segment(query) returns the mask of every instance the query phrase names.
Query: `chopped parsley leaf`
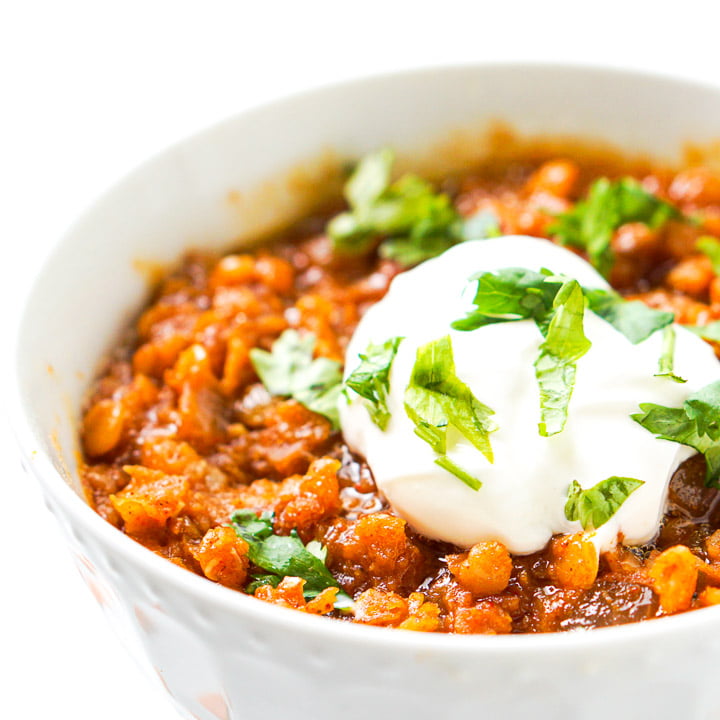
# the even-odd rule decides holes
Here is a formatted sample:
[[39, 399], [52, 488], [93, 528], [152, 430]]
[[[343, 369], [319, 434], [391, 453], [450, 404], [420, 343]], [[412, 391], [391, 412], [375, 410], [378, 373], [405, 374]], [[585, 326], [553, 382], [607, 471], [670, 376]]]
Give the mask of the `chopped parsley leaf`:
[[403, 238], [388, 238], [381, 245], [379, 251], [381, 257], [398, 262], [402, 267], [409, 267], [442, 254], [456, 243], [453, 239], [441, 236], [431, 236], [429, 237]]
[[540, 353], [535, 363], [535, 370], [540, 392], [540, 405], [541, 417], [538, 430], [542, 436], [550, 436], [561, 432], [567, 420], [568, 407], [575, 383], [576, 363], [590, 349], [591, 344], [584, 333], [583, 324], [585, 301], [581, 286], [574, 280], [567, 280], [558, 292], [553, 302], [553, 314], [548, 326], [545, 340], [540, 346]]
[[387, 399], [390, 371], [402, 337], [393, 337], [381, 344], [370, 344], [364, 354], [358, 355], [362, 363], [346, 378], [345, 385], [367, 400], [365, 404], [372, 420], [380, 429], [385, 430], [390, 418], [390, 413], [387, 406]]
[[612, 235], [621, 225], [632, 222], [642, 222], [655, 230], [671, 219], [681, 217], [680, 212], [673, 206], [648, 192], [635, 179], [627, 178], [615, 181], [602, 178], [595, 181], [590, 188], [585, 200], [578, 202], [570, 211], [558, 215], [548, 230], [560, 243], [585, 250], [591, 263], [606, 278], [614, 261], [611, 245]]
[[539, 425], [540, 434], [547, 437], [563, 430], [567, 417], [567, 410], [575, 380], [576, 362], [591, 346], [583, 331], [583, 321], [585, 301], [582, 287], [576, 281], [557, 276], [547, 269], [537, 272], [521, 268], [506, 268], [494, 273], [486, 272], [474, 277], [479, 282], [473, 303], [475, 307], [467, 316], [452, 323], [454, 330], [469, 331], [490, 324], [533, 318], [544, 338], [535, 366], [540, 393], [541, 419]]
[[[540, 354], [535, 365], [541, 397], [541, 419], [539, 430], [541, 435], [551, 435], [561, 431], [567, 418], [567, 408], [574, 384], [577, 361], [591, 346], [582, 329], [585, 299], [590, 309], [613, 326], [635, 344], [647, 339], [652, 333], [671, 324], [674, 318], [672, 313], [652, 309], [639, 301], [627, 301], [611, 289], [583, 288], [576, 281], [554, 274], [546, 268], [538, 272], [522, 268], [505, 268], [494, 272], [484, 272], [470, 278], [477, 281], [477, 289], [473, 300], [474, 308], [464, 317], [453, 322], [451, 328], [462, 331], [471, 331], [490, 324], [528, 319], [533, 319], [546, 341], [540, 346]], [[557, 318], [558, 308], [569, 302]], [[549, 335], [552, 326], [553, 336]]]
[[471, 277], [470, 280], [477, 280], [478, 284], [473, 303], [475, 307], [467, 316], [452, 323], [451, 327], [456, 330], [470, 331], [489, 324], [526, 319], [534, 319], [538, 325], [546, 324], [547, 315], [552, 310], [554, 298], [562, 285], [562, 280], [557, 280], [548, 269], [538, 272], [521, 268], [505, 268], [494, 273], [486, 272]]
[[676, 336], [674, 328], [670, 326], [664, 329], [662, 341], [662, 350], [658, 365], [658, 372], [654, 375], [657, 377], [665, 377], [679, 383], [684, 383], [687, 381], [673, 373], [674, 361], [675, 340]]
[[464, 220], [462, 224], [462, 234], [465, 240], [478, 240], [499, 237], [502, 235], [498, 219], [494, 214], [488, 211], [480, 211]]
[[[274, 534], [272, 513], [263, 513], [258, 517], [254, 511], [246, 509], [237, 511], [232, 515], [231, 524], [237, 535], [249, 544], [248, 557], [253, 564], [266, 573], [253, 575], [253, 581], [246, 588], [246, 592], [252, 593], [261, 585], [269, 584], [276, 586], [285, 577], [298, 577], [306, 581], [303, 590], [304, 597], [309, 600], [315, 597], [326, 588], [333, 587], [340, 588], [337, 581], [326, 567], [324, 550], [314, 541], [305, 546], [295, 530], [288, 537]], [[344, 591], [339, 590], [335, 604], [335, 609], [346, 609], [352, 606], [352, 600]]]
[[312, 358], [316, 341], [313, 334], [301, 335], [293, 330], [286, 330], [273, 344], [271, 352], [255, 348], [250, 351], [250, 358], [254, 368], [270, 395], [293, 398], [309, 409], [326, 417], [336, 430], [339, 426], [337, 404], [341, 390], [342, 375], [340, 362], [324, 358]]
[[683, 327], [704, 339], [713, 342], [720, 342], [720, 320], [702, 326], [684, 325]]
[[643, 427], [656, 435], [658, 439], [664, 439], [691, 447], [704, 455], [706, 462], [706, 485], [710, 487], [720, 487], [720, 381], [715, 381], [689, 396], [680, 408], [672, 408], [651, 403], [640, 404], [640, 413], [634, 414], [630, 417]]
[[455, 476], [467, 485], [474, 490], [479, 490], [482, 485], [481, 481], [474, 477], [464, 470], [446, 455], [442, 455], [435, 459], [435, 463]]
[[632, 493], [645, 483], [640, 480], [624, 477], [612, 476], [598, 483], [592, 487], [584, 490], [576, 480], [571, 483], [565, 508], [565, 515], [568, 520], [580, 522], [584, 530], [598, 529], [607, 522], [613, 516]]
[[334, 217], [326, 228], [337, 251], [349, 253], [364, 253], [380, 241], [380, 254], [405, 266], [413, 265], [438, 255], [462, 240], [462, 222], [448, 195], [436, 191], [430, 183], [413, 174], [406, 174], [394, 183], [390, 181], [394, 155], [388, 148], [362, 157], [346, 184], [343, 192], [351, 209]]
[[[491, 418], [494, 412], [475, 397], [468, 386], [457, 377], [450, 336], [445, 336], [418, 349], [409, 384], [405, 392], [405, 410], [415, 425], [415, 433], [432, 447], [435, 452], [442, 456], [446, 455], [448, 428], [453, 427], [479, 450], [492, 463], [493, 457], [489, 434], [497, 428]], [[446, 469], [451, 461], [443, 461]]]
[[350, 206], [354, 208], [362, 208], [369, 207], [385, 193], [390, 185], [392, 169], [394, 162], [394, 152], [388, 148], [384, 148], [376, 152], [366, 155], [355, 167], [344, 186], [344, 195]]
[[[553, 302], [565, 279], [545, 269], [540, 272], [519, 268], [505, 268], [494, 273], [486, 272], [470, 278], [479, 282], [473, 302], [475, 307], [467, 316], [452, 323], [455, 330], [468, 331], [493, 323], [525, 319], [534, 319], [540, 328], [546, 327]], [[628, 301], [611, 289], [583, 288], [590, 309], [612, 325], [635, 344], [647, 339], [651, 334], [673, 322], [673, 313], [652, 309], [640, 301]]]
[[653, 309], [638, 300], [628, 301], [613, 290], [594, 288], [590, 289], [584, 288], [584, 292], [588, 300], [590, 310], [611, 324], [635, 345], [645, 340], [656, 331], [668, 326], [674, 321], [674, 313]]

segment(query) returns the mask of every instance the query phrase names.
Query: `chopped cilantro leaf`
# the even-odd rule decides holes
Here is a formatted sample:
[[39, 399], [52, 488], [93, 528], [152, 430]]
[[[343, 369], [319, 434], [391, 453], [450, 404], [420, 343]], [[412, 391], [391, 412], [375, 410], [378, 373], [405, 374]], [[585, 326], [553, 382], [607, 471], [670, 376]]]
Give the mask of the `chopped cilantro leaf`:
[[322, 545], [319, 541], [314, 540], [307, 543], [306, 548], [308, 551], [324, 563], [326, 562], [327, 554], [327, 548]]
[[293, 330], [287, 330], [274, 342], [271, 353], [254, 347], [250, 352], [250, 358], [256, 372], [266, 388], [271, 395], [293, 398], [309, 409], [326, 417], [336, 430], [339, 426], [337, 403], [340, 395], [342, 376], [340, 363], [326, 358], [312, 358], [316, 340], [312, 333], [302, 336]]
[[581, 286], [574, 279], [565, 282], [553, 301], [553, 314], [547, 329], [546, 339], [540, 346], [540, 353], [535, 363], [536, 376], [540, 391], [540, 401], [541, 419], [539, 425], [539, 431], [542, 436], [550, 436], [561, 432], [566, 422], [569, 403], [575, 383], [576, 363], [592, 346], [584, 333], [583, 324], [585, 301]]
[[702, 236], [697, 241], [696, 246], [698, 250], [708, 257], [711, 261], [715, 275], [720, 275], [720, 240], [717, 239], [711, 236]]
[[473, 302], [475, 308], [467, 316], [452, 323], [453, 330], [470, 331], [489, 324], [533, 318], [539, 324], [544, 323], [547, 315], [551, 310], [556, 295], [562, 285], [562, 281], [555, 280], [550, 271], [537, 272], [521, 268], [504, 268], [495, 273], [486, 272], [470, 278], [478, 282], [477, 290]]
[[345, 384], [359, 395], [367, 400], [365, 404], [373, 422], [384, 431], [391, 416], [387, 406], [387, 396], [389, 385], [389, 377], [392, 364], [400, 343], [404, 339], [400, 337], [393, 337], [381, 344], [370, 344], [364, 354], [359, 355], [361, 363], [347, 378]]
[[251, 582], [246, 585], [244, 591], [249, 594], [254, 594], [258, 588], [266, 585], [270, 585], [273, 587], [277, 587], [283, 578], [279, 575], [265, 574], [254, 574]]
[[435, 463], [455, 476], [467, 485], [474, 490], [479, 490], [483, 484], [479, 480], [468, 473], [460, 467], [446, 455], [442, 455], [435, 459]]
[[443, 253], [456, 243], [453, 239], [440, 236], [421, 238], [389, 238], [382, 243], [379, 250], [381, 257], [395, 261], [404, 267], [415, 265], [439, 255]]
[[365, 208], [370, 206], [380, 198], [390, 185], [391, 175], [394, 159], [394, 152], [387, 147], [376, 152], [364, 156], [354, 169], [344, 187], [344, 195], [350, 206], [356, 208]]
[[683, 327], [706, 340], [720, 343], [720, 320], [702, 326], [684, 325]]
[[[533, 318], [541, 329], [546, 328], [553, 302], [565, 279], [546, 270], [537, 272], [521, 268], [505, 268], [494, 273], [488, 272], [472, 277], [478, 284], [473, 303], [475, 307], [467, 316], [452, 323], [455, 330], [468, 331], [493, 323]], [[671, 313], [650, 308], [640, 301], [628, 301], [613, 290], [594, 288], [582, 288], [591, 310], [611, 324], [635, 344], [644, 340], [656, 331], [672, 323], [675, 316]]]
[[365, 253], [380, 239], [380, 254], [395, 260], [404, 266], [413, 265], [440, 254], [456, 243], [462, 241], [462, 223], [448, 196], [435, 191], [431, 184], [416, 175], [407, 174], [391, 184], [390, 177], [394, 157], [392, 151], [385, 149], [365, 156], [358, 164], [345, 186], [345, 196], [351, 209], [338, 215], [329, 222], [327, 229], [336, 250], [351, 253]]
[[591, 346], [583, 332], [584, 298], [582, 287], [574, 280], [566, 280], [545, 269], [540, 272], [519, 268], [507, 268], [494, 273], [483, 273], [477, 276], [478, 286], [474, 301], [475, 309], [465, 317], [452, 323], [454, 330], [473, 330], [488, 324], [526, 319], [533, 319], [546, 339], [540, 347], [540, 353], [535, 364], [536, 374], [540, 391], [541, 420], [539, 430], [541, 435], [553, 435], [563, 430], [567, 415], [567, 409], [575, 379], [576, 369], [575, 363]]
[[535, 365], [541, 398], [541, 419], [539, 430], [541, 435], [552, 435], [562, 430], [567, 418], [567, 408], [575, 381], [576, 361], [586, 353], [590, 344], [583, 331], [584, 306], [586, 298], [590, 309], [613, 326], [635, 344], [647, 339], [653, 332], [666, 327], [673, 322], [674, 314], [653, 309], [638, 301], [625, 301], [616, 291], [594, 288], [583, 288], [577, 282], [555, 274], [546, 268], [538, 272], [522, 268], [506, 268], [493, 272], [481, 273], [470, 278], [477, 281], [477, 289], [473, 300], [474, 308], [464, 317], [452, 323], [452, 328], [461, 331], [471, 331], [490, 324], [529, 319], [534, 320], [545, 339]]
[[389, 188], [392, 168], [394, 161], [394, 153], [388, 147], [364, 156], [356, 165], [344, 187], [344, 195], [352, 211], [338, 214], [328, 225], [327, 229], [336, 249], [349, 253], [363, 253], [373, 244], [376, 234], [367, 217], [381, 197]]
[[570, 210], [557, 216], [548, 231], [561, 243], [585, 250], [591, 263], [604, 276], [608, 275], [614, 259], [611, 247], [612, 235], [622, 224], [633, 222], [642, 222], [654, 229], [660, 227], [667, 221], [681, 216], [676, 208], [648, 192], [634, 179], [626, 178], [616, 181], [601, 178], [592, 184], [585, 200], [579, 202]]
[[440, 455], [446, 455], [448, 428], [452, 426], [479, 450], [492, 463], [493, 456], [489, 435], [496, 428], [491, 418], [494, 412], [475, 397], [468, 386], [457, 377], [455, 367], [450, 336], [445, 336], [418, 349], [410, 381], [405, 393], [405, 407], [408, 415], [415, 425], [415, 433], [427, 443]]
[[642, 342], [655, 332], [671, 324], [674, 319], [673, 313], [657, 310], [649, 307], [640, 301], [628, 301], [613, 290], [600, 289], [596, 288], [590, 289], [584, 288], [584, 292], [588, 300], [589, 308], [596, 314], [612, 325], [630, 340], [634, 345]]
[[715, 381], [689, 396], [680, 408], [672, 408], [651, 403], [640, 404], [641, 412], [631, 415], [632, 419], [659, 438], [689, 446], [705, 456], [706, 464], [706, 485], [712, 487], [720, 487], [720, 381]]
[[263, 512], [258, 516], [253, 510], [247, 509], [236, 511], [232, 517], [232, 522], [237, 534], [239, 535], [250, 545], [261, 541], [273, 534], [273, 513], [269, 512]]
[[636, 479], [624, 477], [612, 476], [587, 489], [583, 490], [579, 483], [574, 480], [570, 487], [565, 508], [565, 515], [568, 520], [580, 522], [584, 530], [598, 529], [607, 522], [613, 516], [632, 493], [645, 483]]
[[502, 235], [498, 219], [494, 214], [488, 211], [482, 211], [465, 219], [462, 224], [462, 234], [465, 240], [477, 240], [498, 237]]
[[674, 365], [675, 331], [673, 327], [669, 326], [663, 330], [662, 350], [658, 365], [658, 371], [655, 376], [658, 377], [665, 377], [679, 383], [684, 383], [687, 381], [673, 373]]
[[[249, 544], [248, 557], [253, 564], [266, 573], [253, 575], [253, 581], [246, 587], [246, 591], [251, 593], [261, 585], [268, 584], [275, 586], [285, 577], [298, 577], [306, 581], [302, 591], [306, 599], [312, 599], [325, 589], [331, 587], [339, 587], [338, 583], [325, 565], [323, 551], [319, 550], [318, 543], [303, 544], [296, 531], [292, 531], [288, 537], [274, 534], [271, 513], [264, 513], [259, 517], [251, 510], [239, 510], [232, 515], [231, 524], [237, 535]], [[352, 599], [340, 589], [335, 605], [337, 610], [351, 607]]]

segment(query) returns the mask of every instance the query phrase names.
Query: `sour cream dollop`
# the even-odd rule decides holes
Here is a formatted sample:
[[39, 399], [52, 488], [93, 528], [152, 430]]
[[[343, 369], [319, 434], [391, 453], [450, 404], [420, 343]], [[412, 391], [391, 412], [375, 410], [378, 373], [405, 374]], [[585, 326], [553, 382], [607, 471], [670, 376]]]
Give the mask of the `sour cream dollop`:
[[[627, 545], [642, 544], [655, 537], [665, 506], [668, 482], [678, 465], [694, 452], [675, 443], [659, 439], [629, 418], [645, 402], [677, 407], [695, 390], [717, 379], [720, 367], [710, 346], [688, 331], [676, 326], [675, 373], [688, 380], [684, 385], [655, 375], [661, 353], [661, 331], [636, 346], [607, 322], [586, 309], [583, 328], [593, 347], [578, 361], [576, 379], [564, 431], [547, 438], [539, 435], [540, 401], [534, 365], [543, 338], [532, 320], [492, 324], [470, 332], [455, 331], [449, 326], [470, 311], [477, 284], [470, 276], [516, 266], [537, 271], [546, 268], [574, 279], [587, 288], [608, 288], [606, 281], [578, 255], [544, 240], [519, 235], [464, 243], [395, 278], [385, 298], [365, 313], [346, 351], [346, 373], [353, 371], [369, 344], [404, 336], [392, 365], [388, 396], [389, 422], [384, 432], [373, 423], [362, 399], [350, 392], [350, 402], [340, 401], [341, 427], [349, 447], [366, 458], [378, 486], [396, 512], [424, 536], [466, 547], [485, 540], [500, 540], [512, 553], [525, 554], [541, 550], [554, 534], [579, 532], [581, 525], [564, 517], [569, 485], [575, 479], [586, 489], [611, 476], [631, 477], [645, 482], [592, 537], [599, 551], [612, 548], [621, 532]], [[495, 457], [492, 464], [462, 436], [447, 450], [451, 460], [483, 483], [477, 492], [435, 463], [437, 455], [416, 433], [403, 405], [418, 347], [447, 335], [451, 337], [457, 375], [480, 401], [494, 410], [498, 429], [489, 436]]]

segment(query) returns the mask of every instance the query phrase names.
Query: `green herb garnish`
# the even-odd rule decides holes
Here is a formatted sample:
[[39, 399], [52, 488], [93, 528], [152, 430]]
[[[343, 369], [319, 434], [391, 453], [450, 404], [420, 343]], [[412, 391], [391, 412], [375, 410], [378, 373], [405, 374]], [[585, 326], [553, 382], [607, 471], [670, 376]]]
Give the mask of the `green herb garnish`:
[[527, 319], [534, 319], [539, 326], [547, 326], [549, 313], [552, 309], [554, 299], [563, 283], [562, 279], [557, 279], [548, 269], [538, 272], [521, 268], [504, 268], [495, 273], [485, 272], [471, 277], [470, 280], [477, 280], [478, 286], [473, 302], [475, 308], [467, 316], [452, 323], [453, 330], [470, 331], [489, 324]]
[[568, 520], [580, 522], [584, 530], [598, 529], [607, 522], [613, 516], [632, 493], [645, 483], [640, 480], [624, 477], [612, 476], [587, 489], [583, 490], [579, 483], [574, 480], [570, 487], [565, 508], [565, 515]]
[[462, 235], [465, 240], [479, 240], [497, 237], [502, 235], [498, 219], [494, 214], [488, 211], [480, 211], [464, 220], [462, 224]]
[[394, 337], [381, 344], [370, 344], [364, 354], [359, 355], [361, 363], [346, 379], [345, 384], [359, 395], [367, 400], [365, 404], [372, 420], [380, 429], [385, 430], [390, 418], [390, 413], [387, 406], [387, 397], [389, 386], [389, 374], [402, 337]]
[[[457, 377], [450, 336], [446, 336], [421, 347], [417, 350], [416, 358], [409, 384], [405, 392], [405, 410], [415, 425], [415, 433], [426, 442], [441, 456], [445, 456], [447, 451], [447, 435], [450, 427], [454, 428], [470, 442], [492, 463], [493, 457], [489, 434], [497, 428], [491, 419], [494, 412], [475, 397], [469, 387]], [[435, 461], [447, 470], [453, 461], [439, 459]], [[463, 482], [468, 481], [451, 469]]]
[[683, 327], [706, 340], [720, 343], [720, 321], [715, 321], [703, 326], [684, 325]]
[[674, 382], [685, 383], [686, 380], [673, 373], [674, 368], [675, 332], [674, 328], [670, 326], [665, 328], [663, 332], [662, 347], [661, 354], [658, 365], [658, 372], [654, 375], [657, 377], [666, 377]]
[[[652, 333], [669, 325], [675, 317], [672, 313], [655, 310], [638, 301], [626, 301], [613, 290], [581, 287], [577, 282], [543, 269], [539, 272], [521, 268], [505, 268], [493, 273], [487, 272], [472, 276], [470, 280], [477, 280], [477, 289], [473, 300], [474, 308], [466, 316], [451, 323], [454, 330], [471, 331], [490, 324], [533, 319], [545, 339], [535, 366], [541, 397], [541, 419], [539, 430], [542, 435], [552, 435], [562, 430], [567, 418], [567, 409], [574, 384], [577, 361], [591, 346], [582, 329], [585, 299], [591, 310], [608, 322], [635, 344], [647, 339]], [[555, 319], [561, 306], [560, 318]]]
[[711, 261], [715, 275], [720, 275], [720, 240], [717, 239], [711, 236], [702, 236], [697, 241], [696, 246], [698, 250], [708, 257]]
[[357, 165], [346, 184], [344, 193], [351, 210], [338, 215], [329, 222], [327, 229], [337, 251], [349, 253], [362, 253], [370, 249], [377, 241], [381, 239], [380, 254], [405, 266], [413, 265], [440, 254], [456, 243], [462, 241], [462, 223], [448, 195], [435, 191], [431, 184], [416, 175], [406, 174], [394, 183], [390, 181], [394, 155], [391, 150], [385, 149], [365, 156]]
[[578, 202], [569, 212], [558, 215], [548, 231], [558, 242], [585, 250], [591, 263], [604, 277], [608, 275], [614, 259], [611, 247], [612, 236], [619, 227], [629, 222], [642, 222], [655, 230], [671, 219], [682, 217], [677, 208], [647, 192], [635, 179], [627, 178], [616, 181], [601, 178], [592, 184], [585, 200]]
[[626, 300], [613, 290], [584, 288], [584, 292], [588, 300], [589, 309], [612, 325], [634, 344], [642, 342], [655, 332], [670, 325], [674, 319], [674, 313], [654, 309], [637, 300], [631, 301]]
[[254, 368], [270, 395], [293, 398], [309, 409], [326, 417], [336, 430], [339, 426], [337, 404], [341, 390], [342, 375], [340, 362], [324, 358], [312, 358], [316, 342], [313, 334], [299, 335], [295, 330], [286, 330], [273, 344], [271, 352], [255, 348], [250, 351], [250, 358]]
[[395, 261], [403, 267], [410, 267], [440, 255], [453, 246], [456, 242], [440, 236], [407, 239], [403, 238], [389, 238], [382, 243], [379, 252], [381, 257]]
[[368, 154], [358, 162], [348, 179], [344, 188], [344, 195], [349, 205], [353, 208], [363, 209], [371, 206], [380, 199], [388, 189], [391, 183], [391, 175], [395, 157], [393, 151], [387, 147], [376, 152]]
[[390, 186], [391, 173], [394, 160], [394, 153], [388, 147], [377, 152], [365, 156], [355, 167], [345, 184], [343, 193], [352, 211], [339, 214], [329, 223], [327, 229], [336, 249], [349, 253], [366, 251], [372, 243], [376, 235], [375, 227], [377, 220], [373, 221], [373, 214], [380, 199]]
[[583, 324], [585, 301], [581, 286], [574, 280], [566, 281], [553, 300], [553, 313], [547, 329], [545, 341], [540, 345], [540, 354], [535, 363], [536, 376], [540, 391], [540, 401], [541, 419], [539, 425], [539, 431], [542, 436], [550, 436], [561, 432], [567, 420], [568, 407], [575, 383], [576, 363], [592, 346], [584, 333]]
[[534, 320], [545, 340], [541, 345], [535, 367], [540, 393], [541, 419], [538, 432], [545, 437], [562, 431], [567, 418], [567, 410], [575, 379], [577, 360], [589, 350], [591, 344], [582, 331], [585, 302], [582, 288], [577, 281], [554, 275], [550, 270], [544, 269], [538, 272], [520, 268], [506, 268], [494, 273], [483, 273], [476, 277], [478, 286], [473, 302], [476, 307], [466, 317], [451, 323], [454, 329], [464, 331], [473, 330], [489, 324], [527, 319]]
[[[339, 584], [325, 565], [325, 552], [317, 541], [304, 545], [295, 530], [288, 537], [274, 534], [272, 513], [263, 513], [258, 517], [254, 511], [248, 509], [237, 511], [232, 515], [231, 524], [235, 531], [249, 546], [248, 557], [252, 563], [266, 573], [253, 575], [253, 581], [246, 588], [246, 592], [252, 593], [261, 585], [269, 584], [276, 586], [285, 577], [298, 577], [306, 581], [303, 590], [304, 597], [308, 600], [318, 596], [323, 590], [331, 587], [339, 588]], [[352, 606], [352, 600], [341, 588], [336, 596], [335, 609], [346, 609]]]
[[443, 455], [435, 459], [436, 464], [452, 474], [474, 490], [479, 490], [483, 484], [479, 480], [460, 467], [446, 455]]
[[[540, 328], [546, 327], [555, 297], [566, 279], [546, 269], [537, 272], [521, 268], [505, 268], [494, 273], [486, 272], [470, 278], [479, 282], [473, 302], [475, 307], [466, 317], [451, 323], [455, 330], [470, 331], [488, 324], [525, 319], [534, 319]], [[640, 301], [627, 301], [611, 289], [583, 288], [590, 309], [612, 325], [635, 344], [647, 339], [651, 334], [673, 322], [674, 314], [650, 308]]]
[[641, 413], [634, 414], [630, 417], [660, 439], [664, 439], [691, 447], [704, 455], [706, 462], [706, 486], [720, 488], [720, 381], [715, 381], [689, 396], [680, 408], [671, 408], [651, 403], [640, 404]]

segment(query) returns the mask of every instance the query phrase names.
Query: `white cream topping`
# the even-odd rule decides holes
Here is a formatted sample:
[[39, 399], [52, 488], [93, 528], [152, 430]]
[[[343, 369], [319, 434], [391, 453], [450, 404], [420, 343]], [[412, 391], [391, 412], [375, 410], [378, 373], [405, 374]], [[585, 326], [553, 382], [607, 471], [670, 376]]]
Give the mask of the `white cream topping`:
[[[388, 402], [391, 418], [384, 432], [372, 422], [363, 401], [352, 392], [350, 404], [340, 401], [341, 428], [351, 449], [365, 457], [379, 487], [395, 511], [425, 536], [467, 547], [484, 540], [499, 540], [517, 555], [540, 551], [554, 534], [579, 532], [582, 525], [566, 520], [564, 509], [570, 483], [576, 479], [584, 489], [614, 475], [635, 478], [645, 482], [593, 536], [600, 550], [612, 548], [621, 532], [626, 544], [641, 544], [653, 539], [664, 511], [668, 484], [673, 471], [694, 451], [669, 441], [659, 440], [629, 417], [643, 401], [679, 407], [689, 394], [718, 378], [720, 368], [711, 347], [690, 332], [676, 326], [675, 372], [689, 381], [683, 385], [655, 375], [661, 351], [661, 331], [636, 346], [608, 323], [586, 309], [583, 329], [593, 346], [577, 363], [577, 376], [564, 431], [547, 438], [539, 435], [539, 391], [533, 365], [543, 338], [532, 320], [492, 324], [470, 332], [452, 331], [450, 324], [470, 312], [477, 283], [468, 280], [475, 273], [513, 267], [550, 270], [576, 279], [585, 287], [609, 287], [603, 278], [579, 256], [544, 239], [513, 236], [463, 243], [395, 278], [386, 297], [366, 313], [348, 346], [345, 372], [355, 369], [368, 345], [403, 335], [391, 372]], [[458, 376], [481, 402], [493, 409], [498, 429], [490, 435], [494, 456], [493, 464], [459, 434], [453, 436], [447, 453], [456, 464], [483, 483], [477, 492], [434, 463], [436, 452], [416, 434], [403, 404], [418, 346], [450, 334]]]

